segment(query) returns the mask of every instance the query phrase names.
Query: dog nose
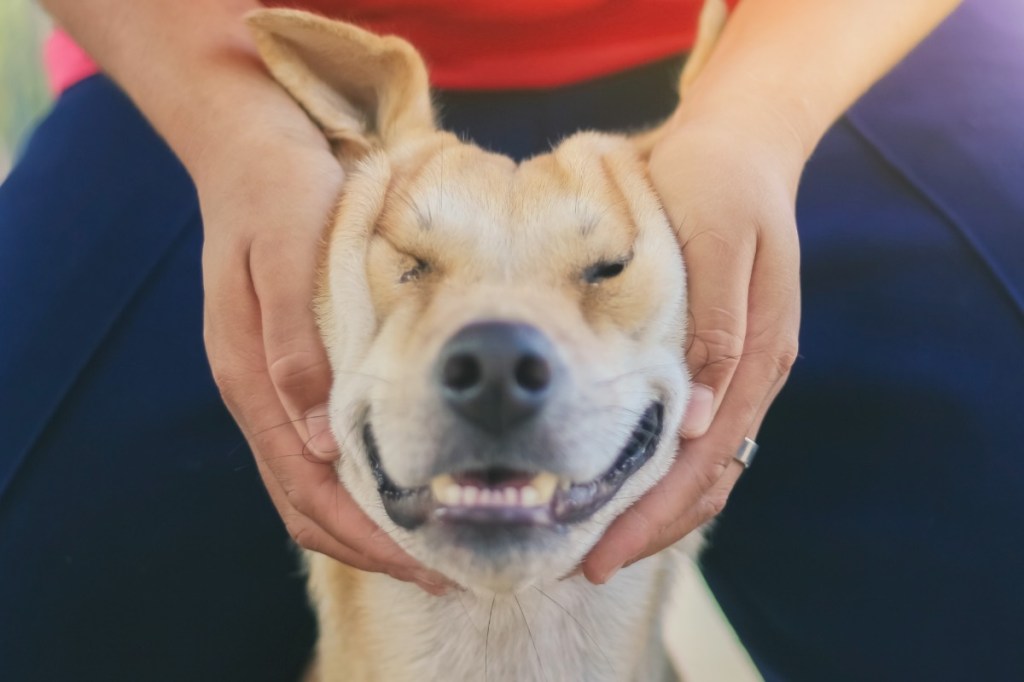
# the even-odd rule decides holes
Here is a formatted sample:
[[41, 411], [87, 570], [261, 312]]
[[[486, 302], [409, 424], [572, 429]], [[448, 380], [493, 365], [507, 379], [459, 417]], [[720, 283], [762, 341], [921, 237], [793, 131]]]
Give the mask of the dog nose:
[[528, 420], [541, 410], [552, 391], [556, 363], [553, 346], [540, 331], [526, 324], [494, 321], [469, 325], [454, 335], [442, 349], [438, 365], [441, 390], [446, 402], [462, 417], [486, 431], [499, 435]]

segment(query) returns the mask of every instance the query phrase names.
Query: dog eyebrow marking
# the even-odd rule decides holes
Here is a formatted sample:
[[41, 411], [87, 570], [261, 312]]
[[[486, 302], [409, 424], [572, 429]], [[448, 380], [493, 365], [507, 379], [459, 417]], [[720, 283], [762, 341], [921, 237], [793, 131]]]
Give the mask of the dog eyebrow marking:
[[415, 189], [429, 169], [433, 160], [444, 153], [444, 138], [433, 144], [416, 159], [414, 164], [409, 172], [402, 172], [402, 181], [401, 186], [393, 173], [391, 185], [388, 190], [388, 196], [397, 199], [407, 206], [414, 215], [418, 228], [422, 231], [430, 231], [433, 226], [433, 213], [431, 208], [428, 194], [427, 200], [419, 204], [414, 201], [410, 190]]
[[556, 152], [546, 157], [553, 171], [558, 177], [558, 182], [572, 188], [573, 192], [573, 213], [580, 221], [578, 229], [581, 237], [589, 237], [600, 223], [604, 216], [605, 212], [595, 212], [585, 205], [583, 193], [585, 183], [580, 179], [583, 175], [582, 170], [574, 159], [563, 159]]
[[579, 234], [583, 237], [588, 237], [592, 235], [601, 221], [605, 214], [605, 212], [597, 213], [591, 212], [586, 215], [581, 217], [582, 221], [579, 228]]
[[611, 206], [616, 207], [621, 207], [628, 223], [627, 228], [629, 232], [631, 242], [635, 240], [639, 232], [639, 227], [631, 209], [631, 203], [622, 188], [617, 178], [616, 174], [609, 161], [607, 155], [602, 155], [600, 163], [602, 169], [611, 187], [612, 193], [616, 199]]

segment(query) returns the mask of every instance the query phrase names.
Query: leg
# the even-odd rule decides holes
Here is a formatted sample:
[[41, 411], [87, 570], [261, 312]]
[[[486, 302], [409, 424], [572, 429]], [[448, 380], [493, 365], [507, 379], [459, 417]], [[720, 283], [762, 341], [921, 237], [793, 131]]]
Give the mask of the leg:
[[66, 93], [29, 144], [24, 157], [0, 191], [0, 287], [4, 292], [0, 377], [3, 390], [0, 429], [5, 443], [0, 465], [0, 678], [14, 680], [277, 680], [298, 678], [311, 649], [312, 627], [296, 556], [255, 472], [251, 457], [212, 384], [202, 345], [201, 230], [194, 191], [183, 169], [126, 99], [105, 78], [95, 76]]

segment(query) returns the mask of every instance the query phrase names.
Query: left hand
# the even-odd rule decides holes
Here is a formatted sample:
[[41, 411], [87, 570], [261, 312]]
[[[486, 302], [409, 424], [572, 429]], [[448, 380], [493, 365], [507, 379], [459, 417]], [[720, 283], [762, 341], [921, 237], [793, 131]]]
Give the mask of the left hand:
[[721, 118], [676, 123], [657, 144], [650, 157], [649, 172], [679, 238], [687, 270], [690, 322], [686, 354], [695, 387], [684, 418], [677, 458], [666, 477], [614, 522], [582, 564], [582, 572], [592, 583], [605, 583], [618, 569], [667, 547], [719, 513], [744, 467], [733, 458], [745, 437], [754, 438], [767, 410], [784, 383], [796, 357], [800, 309], [799, 282], [799, 250], [795, 221], [795, 193], [804, 158], [798, 140], [781, 128], [768, 135], [763, 123]]

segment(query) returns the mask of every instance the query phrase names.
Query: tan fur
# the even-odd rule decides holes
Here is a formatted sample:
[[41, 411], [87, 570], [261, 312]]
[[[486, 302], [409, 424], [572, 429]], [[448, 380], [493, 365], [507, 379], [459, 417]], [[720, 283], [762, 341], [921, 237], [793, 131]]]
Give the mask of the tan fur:
[[705, 0], [698, 22], [697, 40], [688, 57], [681, 79], [680, 91], [685, 96], [709, 60], [716, 44], [728, 18], [728, 8], [724, 0]]
[[365, 636], [366, 605], [360, 600], [361, 588], [365, 573], [334, 561], [325, 561], [321, 554], [309, 558], [309, 575], [308, 584], [311, 597], [317, 605], [318, 626], [323, 633], [345, 633], [344, 637], [322, 637], [318, 642], [315, 679], [330, 679], [329, 675], [321, 675], [319, 671], [345, 670], [348, 679], [372, 682], [380, 679], [374, 670], [373, 659], [364, 655], [368, 645]]
[[[338, 476], [367, 514], [419, 561], [467, 588], [437, 599], [383, 575], [362, 573], [319, 555], [310, 555], [310, 592], [318, 612], [320, 633], [313, 679], [326, 681], [470, 679], [505, 680], [654, 680], [674, 677], [656, 633], [674, 561], [665, 553], [623, 569], [609, 585], [596, 589], [580, 577], [564, 580], [615, 517], [668, 471], [689, 389], [682, 351], [685, 329], [685, 275], [675, 236], [646, 177], [645, 154], [655, 136], [632, 142], [621, 136], [582, 132], [562, 142], [552, 152], [518, 164], [434, 128], [425, 68], [415, 51], [403, 41], [291, 10], [262, 10], [248, 18], [269, 70], [324, 130], [348, 176], [327, 241], [316, 311], [335, 375], [329, 418], [343, 450]], [[412, 531], [397, 526], [384, 511], [360, 428], [371, 418], [384, 469], [396, 485], [415, 489], [435, 477], [444, 442], [459, 433], [429, 377], [443, 344], [466, 325], [491, 319], [529, 324], [551, 340], [569, 378], [538, 420], [544, 444], [557, 459], [564, 481], [587, 483], [607, 471], [651, 400], [664, 404], [664, 437], [652, 458], [592, 517], [500, 547], [500, 561], [453, 541], [448, 529], [431, 521]], [[597, 263], [624, 263], [621, 273], [596, 281], [586, 275]], [[696, 534], [683, 543], [692, 554], [702, 541]], [[715, 23], [707, 9], [701, 27]]]

